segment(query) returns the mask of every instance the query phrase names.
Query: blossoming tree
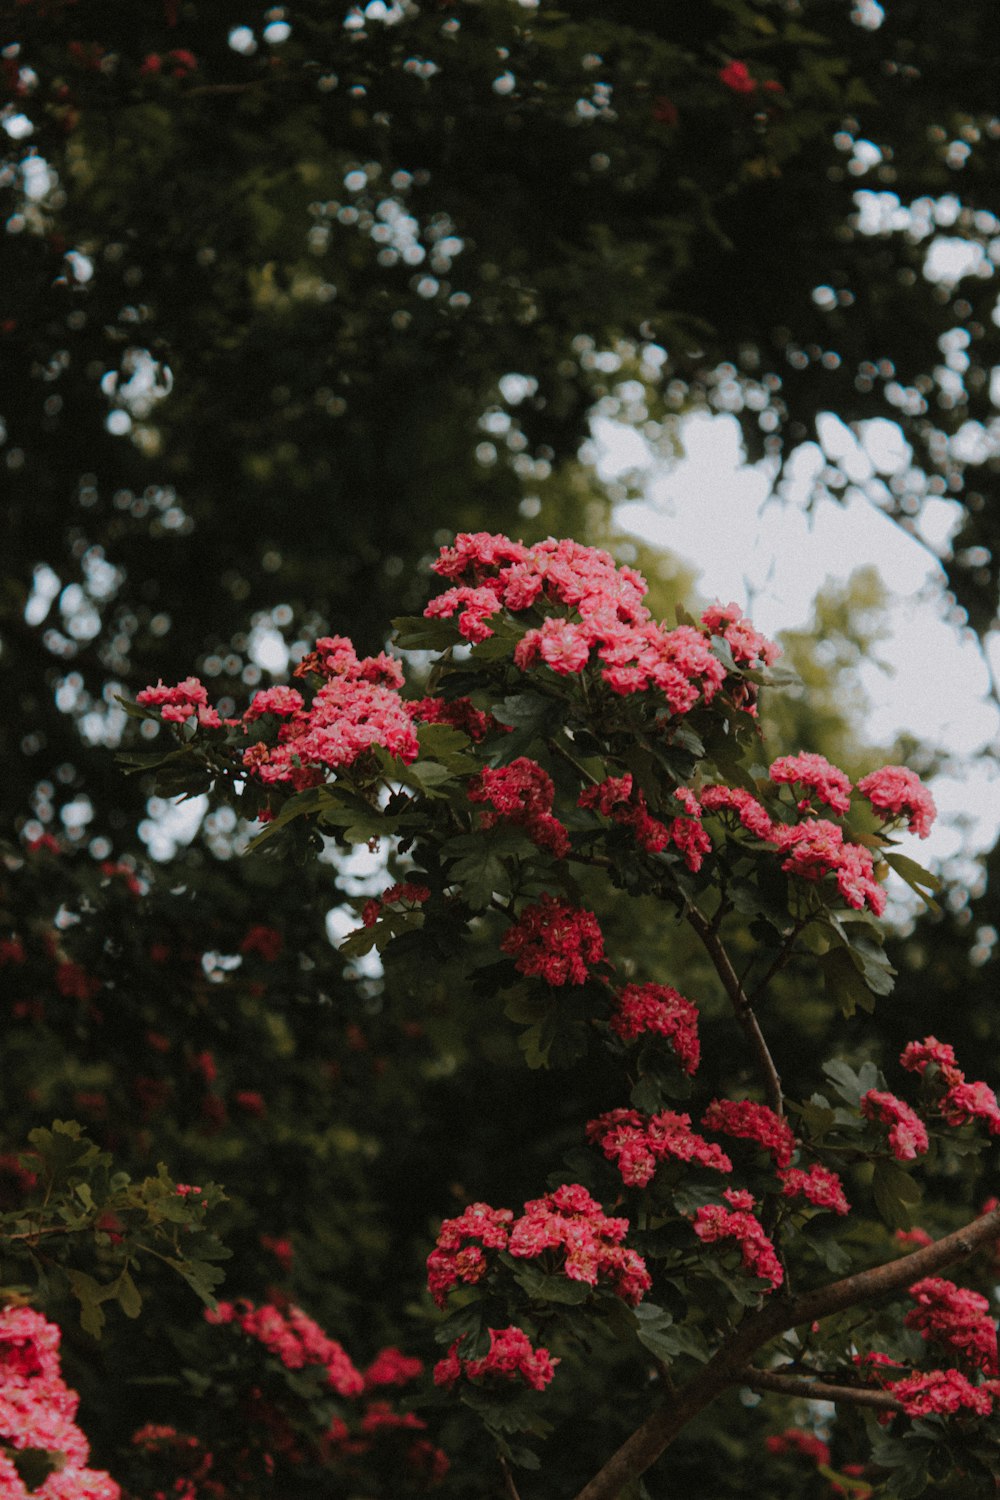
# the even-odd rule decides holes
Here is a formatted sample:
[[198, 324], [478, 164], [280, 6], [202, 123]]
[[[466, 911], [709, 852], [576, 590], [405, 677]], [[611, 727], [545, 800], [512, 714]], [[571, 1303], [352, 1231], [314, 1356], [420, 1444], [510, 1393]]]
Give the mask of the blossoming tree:
[[[818, 1461], [844, 1492], [862, 1493], [864, 1464], [900, 1496], [920, 1493], [930, 1472], [961, 1471], [972, 1492], [993, 1493], [1000, 1384], [995, 1327], [984, 1292], [944, 1277], [946, 1270], [985, 1284], [1000, 1224], [997, 1207], [952, 1204], [950, 1233], [912, 1229], [912, 1208], [973, 1144], [972, 1131], [1000, 1134], [1000, 1108], [988, 1083], [967, 1080], [948, 1042], [915, 1038], [888, 1081], [871, 1062], [816, 1061], [816, 1092], [803, 1101], [786, 1097], [769, 1038], [769, 993], [784, 970], [805, 986], [823, 984], [849, 1016], [892, 991], [880, 924], [891, 872], [929, 898], [935, 882], [896, 847], [900, 828], [925, 836], [935, 815], [931, 795], [906, 767], [885, 765], [856, 784], [818, 754], [784, 755], [768, 764], [756, 717], [759, 691], [782, 683], [774, 648], [732, 604], [668, 626], [650, 617], [641, 576], [591, 548], [551, 540], [531, 548], [501, 536], [473, 534], [443, 550], [434, 568], [446, 585], [420, 618], [397, 622], [399, 648], [435, 654], [424, 696], [406, 696], [401, 661], [388, 654], [360, 660], [347, 639], [322, 638], [295, 670], [303, 685], [258, 691], [240, 718], [221, 719], [197, 679], [142, 691], [132, 712], [174, 724], [177, 746], [159, 760], [174, 787], [205, 773], [261, 827], [256, 844], [302, 855], [331, 837], [341, 845], [390, 842], [401, 879], [359, 907], [360, 924], [343, 950], [440, 962], [467, 939], [493, 942], [498, 957], [469, 976], [470, 1006], [500, 992], [529, 1069], [571, 1069], [598, 1055], [609, 1108], [580, 1124], [569, 1166], [520, 1209], [475, 1202], [442, 1223], [428, 1261], [428, 1291], [442, 1314], [434, 1384], [492, 1433], [507, 1495], [519, 1494], [517, 1468], [538, 1469], [549, 1387], [569, 1389], [587, 1360], [604, 1361], [638, 1417], [630, 1434], [578, 1488], [579, 1500], [645, 1493], [641, 1478], [701, 1411], [734, 1389], [833, 1402], [859, 1449], [836, 1478], [823, 1440], [798, 1428], [770, 1445]], [[711, 1098], [700, 1087], [702, 997], [685, 996], [682, 974], [636, 974], [627, 951], [607, 951], [601, 913], [631, 899], [650, 901], [693, 933], [708, 956], [732, 1016], [727, 1047], [752, 1069], [752, 1081]], [[870, 1417], [867, 1453], [862, 1447], [856, 1413]]]
[[[759, 1450], [835, 1493], [917, 1495], [930, 1483], [967, 1495], [995, 1493], [1000, 1375], [990, 1297], [1000, 1208], [974, 1200], [967, 1156], [1000, 1131], [1000, 1105], [987, 1082], [967, 1079], [948, 1041], [914, 1037], [886, 1079], [856, 1044], [849, 1055], [805, 1064], [814, 1091], [799, 1099], [783, 1087], [773, 999], [780, 986], [824, 990], [854, 1019], [893, 989], [881, 922], [893, 873], [929, 899], [936, 883], [897, 847], [900, 829], [926, 836], [935, 813], [931, 795], [906, 767], [885, 765], [857, 782], [816, 753], [767, 756], [758, 725], [759, 692], [783, 685], [775, 648], [730, 604], [666, 625], [649, 615], [642, 576], [592, 548], [550, 540], [530, 548], [500, 535], [460, 535], [434, 565], [445, 586], [420, 618], [397, 622], [397, 645], [431, 667], [408, 692], [397, 655], [360, 658], [346, 638], [321, 638], [295, 669], [299, 685], [259, 690], [239, 717], [223, 718], [196, 677], [139, 692], [132, 714], [168, 725], [175, 744], [144, 757], [169, 792], [209, 787], [254, 823], [260, 852], [307, 859], [329, 847], [382, 846], [395, 877], [378, 898], [357, 899], [357, 925], [341, 947], [354, 962], [373, 951], [415, 975], [468, 959], [454, 1003], [475, 1012], [501, 1003], [534, 1078], [586, 1075], [595, 1112], [562, 1123], [566, 1162], [523, 1203], [426, 1204], [439, 1226], [427, 1246], [427, 1296], [413, 1329], [432, 1327], [441, 1352], [426, 1387], [414, 1386], [420, 1363], [392, 1345], [362, 1372], [340, 1342], [288, 1299], [206, 1301], [214, 1352], [204, 1389], [238, 1390], [238, 1423], [267, 1435], [255, 1458], [242, 1435], [225, 1474], [195, 1439], [153, 1423], [134, 1435], [153, 1476], [169, 1456], [183, 1495], [297, 1494], [308, 1473], [387, 1495], [442, 1484], [451, 1492], [596, 1500], [650, 1496], [708, 1410], [770, 1412], [777, 1400], [799, 1418], [776, 1433], [761, 1423]], [[630, 908], [690, 935], [715, 979], [694, 993], [685, 972], [641, 972], [629, 948]], [[166, 1213], [196, 1235], [217, 1191], [162, 1182], [120, 1202], [124, 1223], [103, 1230], [119, 1246], [135, 1216]], [[26, 1312], [0, 1347], [0, 1373], [14, 1391], [44, 1340]], [[5, 1418], [0, 1450], [23, 1456], [58, 1444]], [[581, 1402], [599, 1413], [598, 1430], [577, 1446], [565, 1440]], [[495, 1123], [496, 1150], [516, 1150], [516, 1106]], [[42, 1496], [88, 1495], [48, 1466]], [[255, 926], [245, 950], [274, 959], [280, 939]]]

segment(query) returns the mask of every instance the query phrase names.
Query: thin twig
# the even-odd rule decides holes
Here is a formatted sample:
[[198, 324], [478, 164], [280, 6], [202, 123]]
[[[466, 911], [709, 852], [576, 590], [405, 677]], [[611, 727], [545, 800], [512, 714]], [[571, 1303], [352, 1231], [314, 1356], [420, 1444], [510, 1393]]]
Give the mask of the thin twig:
[[814, 914], [810, 913], [796, 921], [785, 943], [779, 951], [774, 961], [748, 997], [749, 1004], [754, 1004], [763, 994], [771, 980], [785, 967], [793, 955], [794, 943], [805, 926], [812, 920]]
[[498, 1454], [498, 1460], [503, 1476], [505, 1492], [509, 1500], [520, 1500], [520, 1496], [515, 1484], [507, 1461], [502, 1454]]
[[586, 770], [555, 738], [549, 738], [546, 742], [551, 750], [558, 755], [575, 770], [578, 776], [591, 785], [599, 784], [597, 778]]
[[690, 924], [701, 939], [711, 958], [736, 1015], [756, 1055], [762, 1072], [768, 1105], [780, 1117], [784, 1116], [783, 1095], [780, 1077], [755, 1013], [718, 933], [713, 930], [712, 924], [696, 906], [688, 903], [684, 911]]
[[744, 1319], [697, 1375], [669, 1401], [651, 1413], [579, 1493], [575, 1500], [614, 1500], [622, 1488], [642, 1474], [655, 1462], [690, 1420], [711, 1404], [722, 1391], [740, 1382], [753, 1355], [775, 1337], [805, 1323], [811, 1323], [855, 1306], [869, 1303], [903, 1290], [914, 1281], [966, 1260], [982, 1246], [1000, 1236], [1000, 1208], [994, 1209], [930, 1246], [792, 1298], [778, 1296], [760, 1310]]
[[901, 1402], [887, 1391], [867, 1387], [847, 1386], [803, 1375], [792, 1375], [748, 1367], [740, 1373], [740, 1382], [755, 1391], [771, 1391], [781, 1394], [809, 1399], [868, 1406], [891, 1411], [903, 1410]]

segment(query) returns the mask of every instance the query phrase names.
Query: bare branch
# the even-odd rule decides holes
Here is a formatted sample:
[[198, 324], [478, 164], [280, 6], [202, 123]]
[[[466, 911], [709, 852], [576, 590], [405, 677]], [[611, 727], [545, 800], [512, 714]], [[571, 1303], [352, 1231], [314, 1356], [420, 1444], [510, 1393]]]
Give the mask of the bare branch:
[[741, 982], [734, 969], [721, 939], [711, 923], [696, 906], [689, 904], [684, 908], [688, 921], [700, 938], [710, 956], [731, 1003], [736, 1017], [756, 1055], [762, 1073], [768, 1105], [780, 1117], [784, 1116], [783, 1095], [780, 1077], [755, 1013]]
[[1000, 1207], [925, 1248], [792, 1298], [776, 1297], [735, 1329], [700, 1372], [669, 1401], [652, 1413], [578, 1494], [575, 1500], [614, 1500], [625, 1484], [645, 1472], [694, 1416], [707, 1407], [724, 1390], [740, 1382], [753, 1355], [771, 1339], [806, 1322], [814, 1322], [851, 1307], [876, 1301], [904, 1289], [916, 1280], [966, 1260], [982, 1246], [1000, 1235]]
[[506, 1494], [509, 1500], [520, 1500], [519, 1493], [514, 1482], [508, 1463], [502, 1454], [498, 1454], [498, 1460], [503, 1476], [505, 1494]]
[[770, 1391], [785, 1395], [809, 1399], [868, 1406], [891, 1411], [903, 1410], [902, 1404], [888, 1392], [867, 1387], [845, 1386], [809, 1376], [784, 1374], [779, 1371], [766, 1371], [748, 1367], [740, 1374], [740, 1382], [755, 1391]]

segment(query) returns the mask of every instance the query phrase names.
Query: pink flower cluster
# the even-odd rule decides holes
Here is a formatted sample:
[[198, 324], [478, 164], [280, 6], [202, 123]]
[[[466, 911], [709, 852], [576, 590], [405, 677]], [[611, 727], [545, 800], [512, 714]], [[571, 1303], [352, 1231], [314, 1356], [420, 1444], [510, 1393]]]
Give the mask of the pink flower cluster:
[[398, 662], [384, 652], [373, 658], [358, 658], [350, 641], [342, 637], [321, 638], [296, 669], [296, 676], [317, 675], [325, 679], [307, 709], [297, 690], [284, 688], [269, 689], [255, 696], [244, 716], [245, 725], [266, 713], [283, 718], [275, 746], [260, 741], [243, 751], [243, 765], [265, 784], [288, 783], [297, 789], [321, 783], [325, 770], [349, 766], [373, 746], [380, 746], [408, 764], [418, 756], [419, 746], [411, 717], [398, 693], [404, 679]]
[[[824, 803], [838, 813], [847, 813], [850, 808], [850, 796], [852, 784], [846, 774], [819, 754], [801, 753], [797, 755], [781, 757], [771, 764], [768, 775], [775, 784], [789, 784], [809, 789]], [[798, 803], [799, 811], [806, 811], [812, 804], [807, 795]]]
[[259, 1342], [289, 1369], [296, 1370], [312, 1366], [324, 1366], [329, 1387], [344, 1397], [361, 1394], [365, 1381], [340, 1344], [326, 1335], [316, 1322], [295, 1305], [283, 1311], [274, 1305], [264, 1304], [258, 1307], [244, 1298], [236, 1303], [219, 1301], [215, 1310], [205, 1310], [205, 1320], [216, 1325], [231, 1324]]
[[578, 807], [598, 811], [620, 825], [631, 827], [639, 847], [648, 853], [659, 853], [672, 842], [682, 854], [689, 869], [694, 873], [700, 869], [705, 854], [712, 850], [711, 840], [701, 824], [701, 807], [695, 794], [687, 788], [677, 788], [673, 795], [684, 809], [684, 815], [675, 816], [667, 826], [649, 814], [643, 791], [633, 787], [632, 773], [625, 773], [621, 778], [610, 777], [597, 785], [585, 789], [578, 798]]
[[603, 957], [603, 937], [594, 914], [546, 893], [536, 903], [527, 905], [500, 941], [501, 950], [514, 959], [517, 970], [527, 977], [538, 976], [553, 988], [568, 984], [582, 985], [588, 977], [588, 966], [598, 964]]
[[422, 723], [442, 723], [462, 731], [475, 743], [481, 742], [489, 733], [503, 729], [507, 731], [507, 726], [501, 726], [493, 716], [476, 708], [468, 697], [461, 697], [451, 700], [429, 697], [407, 702], [405, 708], [412, 718]]
[[851, 1210], [841, 1180], [835, 1172], [815, 1163], [810, 1169], [790, 1168], [777, 1173], [783, 1185], [782, 1196], [789, 1198], [803, 1197], [813, 1206], [830, 1210], [840, 1215], [845, 1215]]
[[703, 1243], [712, 1243], [732, 1239], [738, 1243], [744, 1269], [770, 1283], [770, 1290], [775, 1290], [783, 1283], [784, 1273], [774, 1247], [753, 1212], [755, 1201], [748, 1191], [726, 1189], [723, 1195], [730, 1208], [719, 1205], [706, 1205], [696, 1210], [693, 1222], [694, 1232]]
[[877, 1090], [869, 1090], [861, 1100], [861, 1112], [867, 1119], [889, 1125], [888, 1142], [893, 1155], [899, 1160], [912, 1160], [928, 1151], [929, 1141], [925, 1126], [910, 1107], [891, 1093]]
[[434, 1384], [449, 1388], [462, 1378], [480, 1380], [490, 1376], [509, 1382], [521, 1378], [532, 1390], [541, 1391], [552, 1381], [559, 1359], [552, 1357], [545, 1347], [534, 1348], [527, 1336], [519, 1327], [510, 1326], [502, 1330], [490, 1329], [490, 1349], [485, 1356], [475, 1359], [462, 1359], [457, 1352], [463, 1339], [456, 1340], [450, 1347], [447, 1356], [436, 1364], [433, 1373]]
[[366, 1391], [377, 1387], [400, 1387], [408, 1384], [422, 1373], [424, 1363], [418, 1358], [407, 1356], [395, 1346], [387, 1346], [379, 1351], [375, 1358], [364, 1372], [363, 1378]]
[[609, 1026], [623, 1041], [630, 1042], [649, 1034], [662, 1036], [669, 1041], [683, 1070], [692, 1076], [697, 1070], [700, 1059], [700, 1045], [698, 1035], [698, 1012], [695, 1006], [670, 986], [648, 983], [627, 985], [615, 998], [616, 1009]]
[[720, 619], [701, 628], [685, 625], [669, 630], [653, 620], [643, 601], [648, 586], [642, 576], [629, 567], [618, 567], [607, 553], [570, 541], [549, 539], [531, 548], [502, 536], [480, 533], [459, 535], [453, 548], [443, 549], [434, 569], [454, 585], [432, 601], [424, 612], [429, 618], [457, 618], [459, 632], [469, 641], [483, 641], [493, 633], [488, 620], [503, 608], [514, 614], [556, 606], [572, 611], [577, 619], [552, 614], [527, 632], [515, 650], [514, 662], [522, 671], [539, 661], [561, 675], [581, 673], [596, 652], [604, 682], [619, 695], [655, 689], [662, 693], [672, 714], [687, 713], [700, 699], [708, 703], [724, 683], [726, 670], [710, 648], [709, 632], [715, 627], [731, 641], [734, 657], [757, 662], [772, 658], [777, 649], [753, 632], [733, 605], [717, 611]]
[[668, 1158], [697, 1164], [726, 1173], [733, 1171], [730, 1159], [719, 1147], [692, 1131], [690, 1115], [666, 1110], [646, 1118], [638, 1110], [619, 1108], [605, 1113], [589, 1122], [586, 1128], [587, 1140], [601, 1148], [606, 1158], [616, 1163], [624, 1182], [630, 1186], [645, 1187], [654, 1176], [658, 1163]]
[[449, 1291], [457, 1284], [477, 1284], [485, 1275], [489, 1266], [483, 1249], [506, 1249], [514, 1216], [510, 1209], [494, 1209], [485, 1203], [477, 1202], [468, 1206], [461, 1215], [443, 1222], [439, 1231], [435, 1247], [427, 1258], [428, 1286], [436, 1304], [443, 1308]]
[[699, 795], [702, 812], [735, 812], [742, 826], [760, 840], [771, 841], [774, 837], [774, 828], [770, 816], [760, 802], [744, 789], [719, 785], [704, 788]]
[[565, 827], [552, 813], [554, 785], [550, 776], [536, 761], [520, 756], [507, 765], [494, 769], [486, 768], [471, 780], [468, 787], [469, 802], [480, 804], [489, 804], [492, 810], [481, 814], [480, 827], [487, 830], [504, 820], [521, 827], [535, 844], [561, 859], [569, 852], [569, 838]]
[[637, 1305], [651, 1285], [651, 1279], [641, 1256], [621, 1243], [628, 1231], [628, 1219], [607, 1217], [599, 1205], [580, 1184], [568, 1184], [524, 1205], [524, 1216], [513, 1225], [508, 1248], [512, 1256], [531, 1259], [552, 1250], [560, 1257], [560, 1269], [568, 1278], [594, 1286], [605, 1280], [613, 1292], [631, 1305]]
[[993, 1089], [983, 1081], [968, 1082], [959, 1067], [952, 1047], [931, 1036], [921, 1041], [908, 1043], [899, 1059], [903, 1067], [924, 1077], [932, 1064], [936, 1066], [937, 1081], [947, 1087], [939, 1106], [945, 1123], [951, 1126], [961, 1126], [977, 1119], [984, 1120], [991, 1135], [1000, 1135], [1000, 1104]]
[[366, 902], [362, 911], [362, 922], [365, 927], [374, 926], [383, 908], [397, 903], [412, 907], [421, 905], [429, 899], [431, 894], [430, 889], [422, 884], [410, 882], [402, 882], [390, 886], [379, 897], [375, 897]]
[[59, 1357], [60, 1329], [34, 1310], [20, 1305], [0, 1308], [0, 1492], [6, 1500], [29, 1500], [29, 1492], [3, 1445], [15, 1450], [38, 1449], [51, 1454], [60, 1467], [50, 1473], [40, 1487], [30, 1492], [31, 1500], [120, 1500], [120, 1487], [107, 1473], [88, 1468], [89, 1443], [75, 1421], [80, 1396], [67, 1387], [62, 1377]]
[[443, 1222], [434, 1250], [428, 1258], [428, 1285], [437, 1306], [444, 1306], [449, 1290], [458, 1283], [475, 1284], [481, 1280], [489, 1268], [484, 1249], [507, 1250], [511, 1256], [530, 1260], [551, 1251], [558, 1257], [557, 1269], [571, 1279], [597, 1286], [599, 1279], [607, 1282], [615, 1293], [633, 1305], [639, 1302], [651, 1283], [641, 1256], [621, 1244], [628, 1230], [628, 1219], [607, 1217], [582, 1186], [570, 1184], [525, 1204], [523, 1215], [515, 1220], [513, 1212], [480, 1203], [471, 1205], [460, 1217]]
[[770, 1436], [765, 1439], [765, 1446], [769, 1454], [780, 1456], [791, 1453], [798, 1453], [810, 1459], [818, 1466], [829, 1466], [831, 1459], [830, 1447], [813, 1433], [800, 1428], [787, 1428], [780, 1434]]
[[991, 1376], [999, 1375], [996, 1326], [989, 1314], [989, 1303], [986, 1297], [940, 1277], [927, 1277], [910, 1286], [907, 1293], [918, 1305], [904, 1316], [905, 1326], [919, 1330], [924, 1339], [945, 1347]]
[[908, 830], [926, 839], [936, 816], [936, 808], [933, 797], [914, 772], [902, 766], [887, 765], [869, 774], [857, 783], [857, 789], [868, 801], [877, 814], [887, 821], [907, 817]]
[[818, 881], [828, 874], [834, 874], [839, 892], [846, 904], [859, 911], [867, 905], [876, 915], [882, 915], [886, 902], [885, 892], [874, 876], [874, 862], [870, 853], [863, 846], [845, 842], [842, 829], [828, 820], [808, 818], [796, 825], [774, 825], [773, 838], [786, 857], [780, 867], [786, 872], [811, 881]]
[[170, 688], [161, 681], [136, 693], [136, 701], [140, 706], [159, 707], [163, 721], [183, 723], [194, 717], [202, 727], [220, 727], [222, 722], [216, 709], [208, 706], [207, 690], [198, 678], [191, 676]]
[[787, 1122], [767, 1106], [744, 1100], [735, 1101], [715, 1099], [708, 1107], [701, 1121], [703, 1128], [738, 1138], [752, 1140], [770, 1153], [777, 1167], [784, 1168], [789, 1166], [796, 1146], [795, 1136]]
[[990, 1391], [982, 1387], [973, 1386], [965, 1376], [955, 1369], [948, 1369], [915, 1374], [892, 1383], [888, 1387], [891, 1394], [899, 1400], [905, 1413], [912, 1417], [921, 1417], [935, 1414], [954, 1415], [964, 1408], [977, 1415], [988, 1416], [994, 1406]]

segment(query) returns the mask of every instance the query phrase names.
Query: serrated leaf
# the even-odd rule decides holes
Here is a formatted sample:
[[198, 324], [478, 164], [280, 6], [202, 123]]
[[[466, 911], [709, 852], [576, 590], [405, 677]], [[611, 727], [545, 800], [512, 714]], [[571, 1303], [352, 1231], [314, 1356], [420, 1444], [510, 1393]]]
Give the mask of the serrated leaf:
[[418, 616], [396, 618], [392, 623], [395, 634], [395, 645], [404, 650], [423, 650], [440, 651], [463, 641], [454, 621]]
[[842, 947], [833, 947], [819, 957], [826, 993], [847, 1019], [853, 1016], [858, 1008], [869, 1013], [874, 1010], [875, 999], [861, 972], [848, 951]]

